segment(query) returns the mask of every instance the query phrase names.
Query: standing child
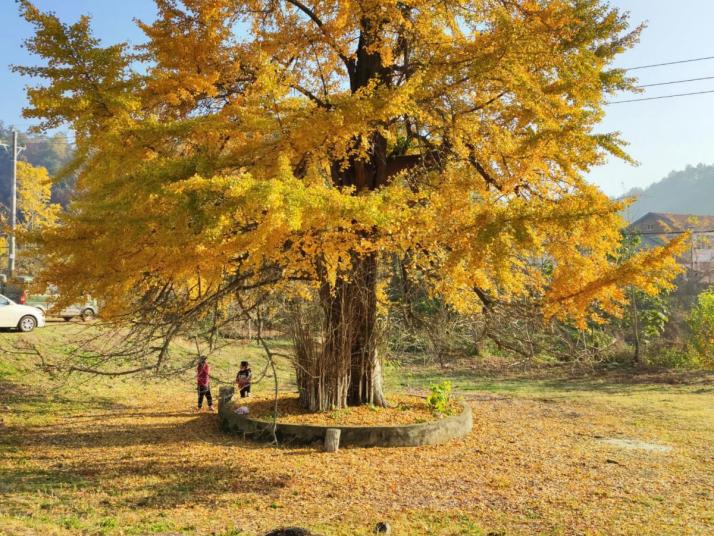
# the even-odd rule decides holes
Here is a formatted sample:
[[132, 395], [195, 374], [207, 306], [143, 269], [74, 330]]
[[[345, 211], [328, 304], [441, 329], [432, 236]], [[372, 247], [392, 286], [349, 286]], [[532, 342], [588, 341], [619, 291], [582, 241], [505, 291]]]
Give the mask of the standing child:
[[236, 383], [240, 392], [241, 398], [249, 396], [250, 392], [252, 377], [252, 372], [249, 365], [248, 361], [242, 361], [238, 372], [236, 378]]
[[208, 410], [213, 412], [212, 401], [212, 397], [209, 384], [210, 376], [210, 367], [205, 356], [199, 356], [199, 359], [196, 371], [198, 398], [198, 404], [197, 411], [201, 411], [204, 395], [208, 404]]

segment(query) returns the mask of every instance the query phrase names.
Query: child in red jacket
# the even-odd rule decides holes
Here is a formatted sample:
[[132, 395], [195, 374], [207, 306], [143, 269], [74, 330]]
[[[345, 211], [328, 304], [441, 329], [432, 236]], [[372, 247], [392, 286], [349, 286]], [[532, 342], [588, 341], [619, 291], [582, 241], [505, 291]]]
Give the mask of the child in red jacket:
[[205, 356], [200, 356], [199, 359], [196, 371], [198, 398], [198, 404], [197, 411], [201, 411], [204, 397], [205, 396], [208, 406], [208, 411], [213, 411], [212, 402], [212, 397], [209, 384], [210, 378], [210, 367]]

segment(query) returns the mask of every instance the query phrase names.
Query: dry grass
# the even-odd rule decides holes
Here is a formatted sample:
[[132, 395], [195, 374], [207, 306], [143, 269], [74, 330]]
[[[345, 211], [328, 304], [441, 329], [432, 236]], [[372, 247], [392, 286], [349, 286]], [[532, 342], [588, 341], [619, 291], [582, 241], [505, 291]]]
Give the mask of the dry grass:
[[[4, 353], [0, 361], [0, 402], [5, 426], [0, 429], [0, 534], [38, 534], [260, 534], [275, 526], [297, 524], [327, 535], [367, 535], [378, 520], [390, 521], [396, 535], [529, 534], [711, 534], [714, 530], [714, 392], [710, 376], [691, 378], [677, 385], [658, 384], [651, 378], [645, 383], [540, 382], [528, 380], [499, 389], [496, 380], [489, 380], [487, 393], [475, 378], [468, 396], [474, 411], [474, 432], [466, 438], [443, 446], [383, 449], [345, 449], [331, 455], [308, 448], [271, 448], [219, 433], [215, 415], [190, 413], [195, 399], [190, 381], [156, 383], [143, 379], [68, 385], [57, 389], [36, 371], [34, 357]], [[622, 449], [603, 442], [602, 438], [628, 438], [671, 446], [669, 453]], [[72, 336], [72, 324], [32, 335], [34, 342]], [[0, 348], [13, 348], [21, 334], [0, 333]], [[226, 354], [226, 375], [248, 350]]]

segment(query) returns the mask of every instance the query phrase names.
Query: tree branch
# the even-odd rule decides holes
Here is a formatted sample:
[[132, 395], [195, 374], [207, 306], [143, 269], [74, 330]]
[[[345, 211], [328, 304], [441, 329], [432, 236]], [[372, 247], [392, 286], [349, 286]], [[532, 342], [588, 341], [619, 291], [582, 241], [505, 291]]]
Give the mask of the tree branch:
[[305, 96], [322, 108], [331, 109], [332, 105], [321, 99], [308, 90], [296, 84], [291, 84], [290, 87], [295, 90], [299, 92]]
[[68, 369], [67, 373], [76, 372], [80, 372], [87, 373], [95, 375], [115, 377], [134, 374], [154, 369], [154, 365], [150, 365], [137, 368], [121, 371], [104, 371], [91, 368], [79, 367], [73, 366]]
[[310, 18], [320, 30], [324, 36], [328, 41], [328, 43], [343, 62], [348, 70], [349, 74], [353, 72], [354, 66], [354, 61], [349, 59], [339, 48], [335, 42], [332, 36], [328, 33], [322, 20], [316, 15], [314, 11], [309, 8], [299, 0], [285, 0], [290, 4], [297, 8]]

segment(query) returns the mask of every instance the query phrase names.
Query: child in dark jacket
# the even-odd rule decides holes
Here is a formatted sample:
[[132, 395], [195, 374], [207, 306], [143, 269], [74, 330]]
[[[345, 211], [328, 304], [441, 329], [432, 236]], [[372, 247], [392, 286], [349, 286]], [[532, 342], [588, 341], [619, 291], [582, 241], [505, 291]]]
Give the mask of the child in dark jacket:
[[249, 397], [251, 386], [252, 376], [252, 372], [249, 365], [248, 361], [242, 361], [238, 372], [236, 378], [236, 383], [240, 392], [241, 398]]

